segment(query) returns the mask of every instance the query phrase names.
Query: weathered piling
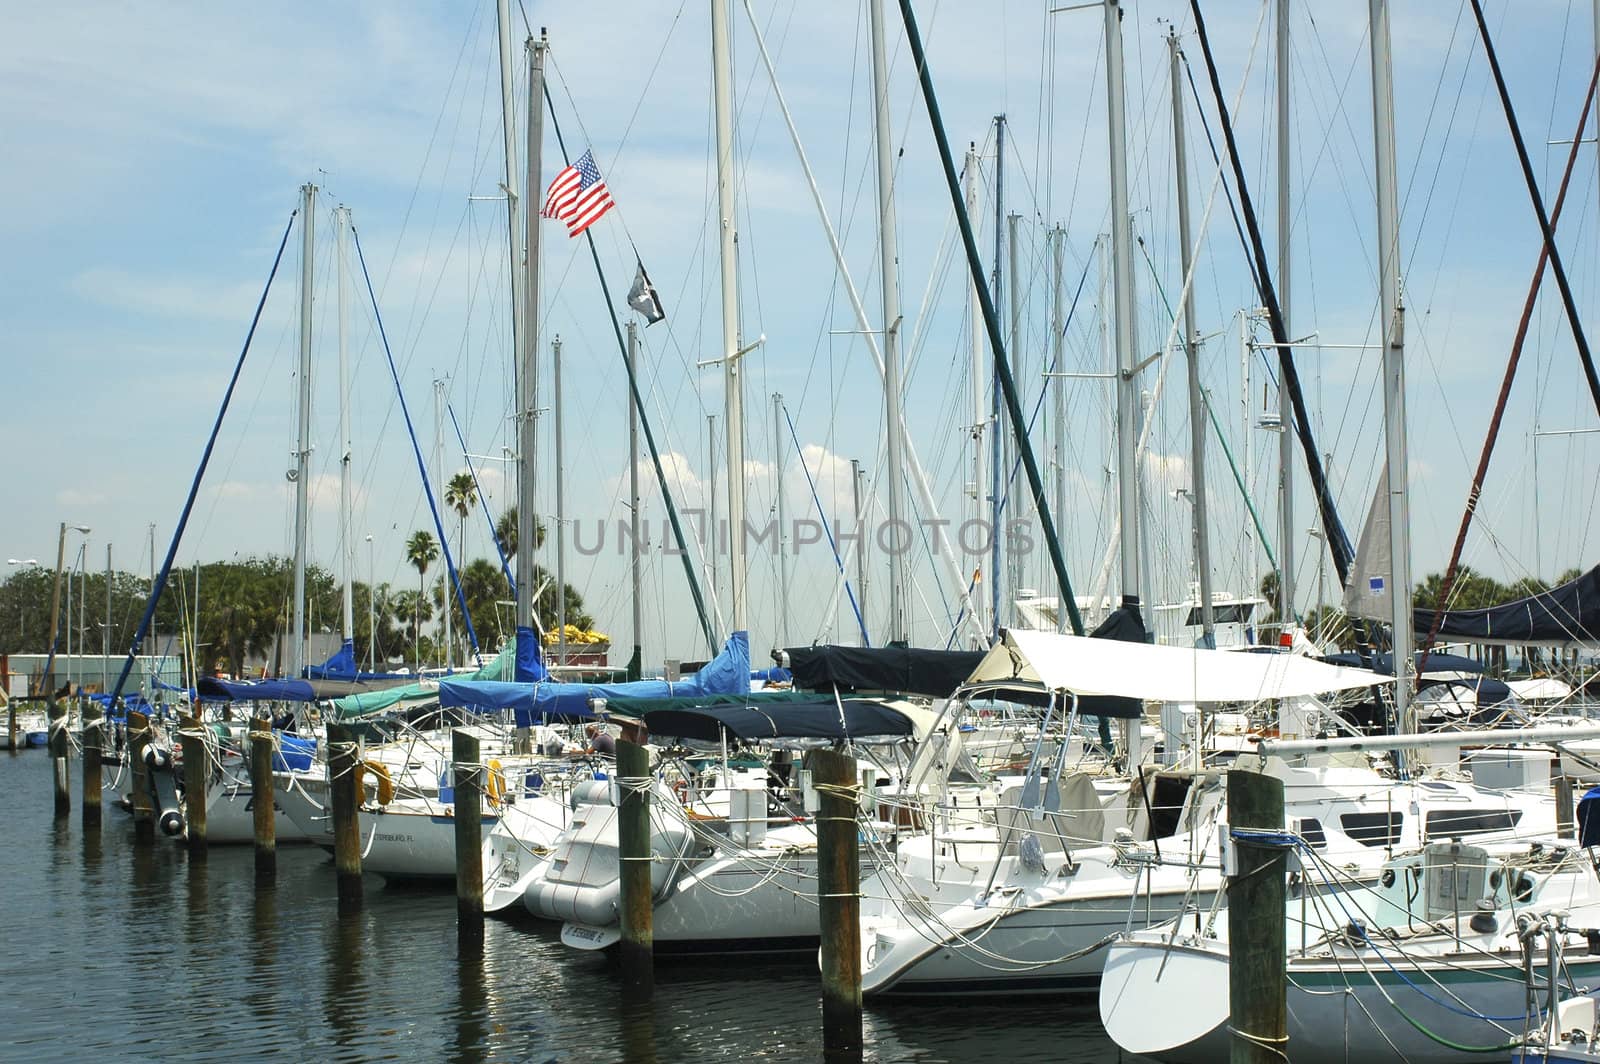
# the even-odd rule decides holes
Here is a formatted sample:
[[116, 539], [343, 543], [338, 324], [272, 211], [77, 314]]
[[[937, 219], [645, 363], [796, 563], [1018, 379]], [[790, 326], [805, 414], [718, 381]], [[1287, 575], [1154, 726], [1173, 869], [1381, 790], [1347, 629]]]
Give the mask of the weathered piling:
[[624, 726], [622, 738], [616, 743], [616, 764], [618, 787], [618, 847], [620, 886], [620, 930], [619, 955], [624, 995], [631, 1000], [645, 999], [653, 995], [653, 918], [650, 798], [651, 780], [646, 732], [642, 723], [630, 722]]
[[255, 865], [255, 879], [258, 886], [273, 883], [276, 873], [275, 812], [275, 783], [272, 766], [274, 744], [270, 720], [263, 718], [252, 718], [249, 730], [250, 773], [252, 792], [251, 804]]
[[1560, 761], [1558, 757], [1554, 762], [1557, 772], [1553, 781], [1556, 808], [1557, 838], [1571, 840], [1577, 838], [1575, 817], [1576, 813], [1572, 778], [1560, 771]]
[[334, 830], [334, 851], [338, 896], [341, 907], [359, 907], [362, 900], [361, 867], [361, 846], [358, 813], [361, 796], [360, 782], [357, 775], [359, 752], [355, 734], [348, 726], [331, 723], [327, 725], [329, 788]]
[[98, 702], [91, 700], [85, 703], [81, 713], [83, 752], [82, 822], [85, 827], [98, 827], [102, 821], [102, 791], [103, 712]]
[[1285, 903], [1288, 848], [1270, 833], [1282, 833], [1284, 825], [1284, 784], [1275, 777], [1235, 768], [1227, 773], [1227, 806], [1235, 858], [1228, 881], [1231, 1060], [1234, 1064], [1274, 1064], [1288, 1058]]
[[10, 697], [10, 679], [9, 658], [7, 654], [0, 653], [0, 687], [4, 687], [7, 709], [7, 730], [9, 751], [14, 757], [19, 751], [19, 734], [16, 701]]
[[813, 784], [819, 796], [819, 811], [816, 818], [818, 845], [818, 896], [821, 925], [821, 963], [824, 1045], [824, 1052], [832, 1057], [860, 1053], [863, 1027], [861, 980], [858, 807], [856, 760], [843, 752], [815, 749], [806, 756]]
[[146, 754], [150, 747], [151, 731], [149, 719], [144, 713], [134, 710], [127, 710], [128, 753], [136, 844], [153, 844], [155, 833], [155, 814], [153, 782]]
[[209, 761], [203, 725], [198, 717], [183, 717], [180, 722], [178, 735], [184, 763], [183, 770], [185, 797], [184, 820], [188, 852], [193, 857], [204, 857], [207, 849], [207, 789]]
[[458, 906], [458, 927], [463, 932], [481, 934], [484, 914], [481, 816], [482, 817], [483, 768], [478, 737], [466, 728], [452, 728], [456, 890]]
[[48, 704], [48, 748], [52, 763], [54, 783], [54, 817], [66, 817], [70, 812], [70, 784], [68, 760], [70, 749], [66, 709], [55, 696], [51, 694]]

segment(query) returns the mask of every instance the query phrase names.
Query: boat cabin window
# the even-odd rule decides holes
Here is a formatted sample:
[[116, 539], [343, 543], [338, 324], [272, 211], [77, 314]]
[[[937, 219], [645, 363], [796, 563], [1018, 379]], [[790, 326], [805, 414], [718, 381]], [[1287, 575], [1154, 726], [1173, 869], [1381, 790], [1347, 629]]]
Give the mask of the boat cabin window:
[[1522, 810], [1454, 809], [1429, 811], [1426, 815], [1424, 832], [1427, 839], [1457, 836], [1477, 833], [1512, 830], [1521, 819]]
[[1394, 845], [1399, 842], [1403, 820], [1403, 813], [1396, 811], [1375, 813], [1347, 813], [1341, 815], [1340, 820], [1343, 830], [1351, 839], [1370, 847], [1381, 847]]
[[1298, 833], [1304, 841], [1315, 849], [1325, 849], [1327, 845], [1327, 840], [1325, 832], [1319, 820], [1312, 818], [1301, 818], [1299, 822]]
[[[1249, 624], [1255, 603], [1213, 604], [1214, 623], [1228, 623]], [[1187, 626], [1201, 626], [1203, 622], [1201, 606], [1192, 606], [1185, 622]]]

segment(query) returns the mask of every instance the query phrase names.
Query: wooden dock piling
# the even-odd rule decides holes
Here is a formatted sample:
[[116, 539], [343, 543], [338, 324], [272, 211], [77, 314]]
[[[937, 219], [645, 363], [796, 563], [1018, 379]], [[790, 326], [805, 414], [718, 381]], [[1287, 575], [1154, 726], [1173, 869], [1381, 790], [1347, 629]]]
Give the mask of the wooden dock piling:
[[147, 845], [153, 843], [155, 835], [155, 816], [153, 783], [145, 754], [150, 749], [151, 729], [148, 715], [135, 710], [127, 710], [128, 752], [136, 844]]
[[456, 891], [458, 906], [458, 928], [461, 932], [481, 934], [484, 915], [483, 891], [482, 832], [481, 828], [484, 767], [481, 762], [479, 738], [466, 728], [457, 727], [452, 730], [452, 754], [453, 766]]
[[616, 766], [619, 791], [618, 846], [620, 885], [620, 931], [619, 952], [624, 996], [630, 1000], [645, 1000], [653, 995], [653, 917], [650, 797], [651, 778], [645, 728], [642, 723], [625, 724], [622, 737], [616, 744]]
[[185, 797], [184, 820], [188, 851], [191, 857], [204, 857], [207, 849], [207, 784], [209, 761], [203, 724], [197, 716], [181, 718], [179, 730], [179, 740], [184, 762], [183, 770]]
[[11, 696], [9, 658], [8, 654], [0, 653], [0, 683], [6, 702], [9, 752], [13, 757], [19, 753], [19, 734], [16, 701]]
[[67, 727], [67, 710], [52, 693], [48, 703], [48, 748], [52, 764], [54, 784], [54, 816], [60, 818], [70, 814], [70, 783], [68, 759], [70, 751], [70, 743]]
[[1240, 837], [1239, 832], [1282, 832], [1284, 827], [1284, 785], [1281, 779], [1235, 767], [1227, 773], [1227, 807], [1235, 854], [1233, 874], [1228, 878], [1231, 1060], [1234, 1064], [1276, 1064], [1288, 1058], [1285, 904], [1288, 848], [1267, 840], [1254, 841]]
[[1576, 810], [1572, 777], [1560, 772], [1560, 762], [1559, 758], [1554, 762], [1558, 771], [1553, 783], [1555, 797], [1557, 832], [1558, 838], [1565, 840], [1573, 840], [1577, 838], [1576, 825]]
[[98, 827], [102, 821], [102, 752], [104, 748], [104, 729], [103, 712], [98, 702], [90, 700], [85, 703], [81, 713], [83, 751], [82, 822], [85, 827]]
[[252, 793], [251, 803], [255, 866], [255, 880], [258, 886], [274, 883], [276, 874], [275, 812], [275, 784], [272, 765], [274, 745], [270, 719], [257, 717], [251, 720], [249, 731], [250, 774]]
[[814, 749], [806, 756], [820, 804], [816, 820], [818, 843], [818, 895], [821, 923], [821, 960], [824, 1053], [833, 1058], [860, 1053], [863, 1037], [861, 975], [858, 811], [856, 760], [844, 752]]
[[359, 749], [355, 734], [349, 726], [331, 723], [327, 727], [329, 787], [334, 830], [334, 852], [338, 897], [341, 907], [359, 908], [362, 902], [361, 863], [361, 844], [358, 813], [361, 799], [361, 789], [358, 777]]

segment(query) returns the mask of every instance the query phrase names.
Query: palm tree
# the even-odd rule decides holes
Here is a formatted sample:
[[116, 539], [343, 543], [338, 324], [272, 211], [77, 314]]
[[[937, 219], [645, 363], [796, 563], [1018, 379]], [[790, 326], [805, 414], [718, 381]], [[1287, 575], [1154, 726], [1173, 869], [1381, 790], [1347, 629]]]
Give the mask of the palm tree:
[[[495, 526], [495, 536], [501, 552], [508, 558], [515, 557], [518, 545], [518, 508], [514, 506], [504, 511]], [[543, 521], [536, 521], [535, 550], [541, 547], [545, 541], [546, 531]]]
[[[455, 512], [458, 518], [458, 558], [465, 558], [465, 519], [470, 511], [477, 503], [478, 497], [476, 480], [470, 471], [461, 471], [450, 478], [444, 493], [444, 503]], [[445, 609], [451, 609], [449, 589], [446, 589]]]
[[420, 666], [420, 647], [421, 601], [426, 595], [424, 579], [427, 569], [439, 557], [439, 547], [431, 533], [425, 530], [418, 530], [407, 540], [405, 549], [408, 563], [417, 568], [419, 575], [418, 612], [416, 620], [416, 630], [418, 661]]

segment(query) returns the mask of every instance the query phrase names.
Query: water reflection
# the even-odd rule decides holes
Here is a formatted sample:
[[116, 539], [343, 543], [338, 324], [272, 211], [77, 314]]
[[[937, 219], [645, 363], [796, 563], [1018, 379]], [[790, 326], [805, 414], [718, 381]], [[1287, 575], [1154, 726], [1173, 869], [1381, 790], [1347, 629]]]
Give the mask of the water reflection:
[[456, 1064], [478, 1064], [487, 1059], [488, 1031], [488, 996], [485, 967], [485, 942], [484, 929], [481, 921], [460, 921], [457, 933], [457, 994], [454, 1035], [450, 1060]]
[[363, 962], [366, 917], [359, 910], [351, 911], [342, 903], [332, 923], [327, 942], [328, 985], [325, 1003], [326, 1023], [331, 1030], [333, 1044], [343, 1049], [361, 1050], [366, 1036], [366, 986]]

